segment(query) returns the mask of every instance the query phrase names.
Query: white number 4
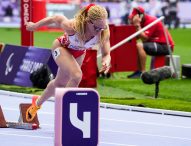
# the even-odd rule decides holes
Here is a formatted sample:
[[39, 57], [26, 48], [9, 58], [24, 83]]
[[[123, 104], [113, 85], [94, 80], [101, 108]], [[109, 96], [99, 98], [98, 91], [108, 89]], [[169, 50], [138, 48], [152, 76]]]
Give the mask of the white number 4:
[[70, 120], [73, 126], [74, 126], [80, 130], [81, 130], [83, 134], [83, 138], [90, 138], [91, 136], [90, 137], [91, 133], [91, 112], [83, 112], [83, 121], [79, 119], [77, 115], [78, 111], [78, 104], [76, 103], [70, 103]]

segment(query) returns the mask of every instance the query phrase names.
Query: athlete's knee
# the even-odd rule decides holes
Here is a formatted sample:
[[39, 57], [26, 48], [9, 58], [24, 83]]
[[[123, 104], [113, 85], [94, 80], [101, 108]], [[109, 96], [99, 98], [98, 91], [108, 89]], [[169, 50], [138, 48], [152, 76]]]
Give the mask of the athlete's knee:
[[138, 50], [143, 49], [143, 43], [140, 43], [140, 42], [136, 44], [136, 47]]
[[78, 71], [77, 71], [71, 74], [70, 80], [74, 81], [75, 82], [80, 82], [82, 78], [82, 71], [80, 70]]
[[48, 83], [46, 88], [54, 87], [54, 79], [52, 80]]
[[53, 85], [55, 86], [53, 87], [65, 87], [67, 83], [68, 82], [66, 82], [59, 80], [55, 80]]

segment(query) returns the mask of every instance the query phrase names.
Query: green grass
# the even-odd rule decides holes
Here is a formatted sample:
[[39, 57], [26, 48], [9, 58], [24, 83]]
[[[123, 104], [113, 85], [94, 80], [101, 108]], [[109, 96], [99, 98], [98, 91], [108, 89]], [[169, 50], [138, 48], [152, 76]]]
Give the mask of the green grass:
[[[100, 79], [98, 80], [99, 82], [98, 90], [102, 96], [101, 101], [110, 103], [114, 103], [130, 105], [148, 107], [165, 109], [174, 110], [187, 111], [191, 112], [191, 105], [190, 107], [191, 101], [191, 80], [186, 79], [182, 80], [171, 79], [163, 81], [160, 84], [160, 91], [157, 99], [154, 98], [155, 92], [155, 85], [147, 85], [143, 84], [141, 80], [137, 79], [128, 79], [123, 78], [119, 79], [108, 79], [104, 80]], [[113, 96], [112, 96], [114, 92], [115, 94], [114, 98]], [[112, 95], [108, 96], [110, 94], [112, 94]], [[107, 89], [110, 88], [110, 90]]]
[[[154, 98], [154, 94], [155, 86], [153, 85], [148, 85], [144, 84], [140, 79], [127, 79], [126, 76], [130, 73], [124, 72], [122, 73], [114, 73], [112, 78], [108, 79], [101, 79], [103, 78], [98, 79], [98, 85], [97, 89], [101, 96], [101, 101], [104, 102], [121, 104], [156, 108], [174, 110], [187, 111], [191, 112], [191, 80], [187, 79], [179, 79], [181, 80], [173, 79], [165, 80], [160, 83], [160, 88], [159, 95], [157, 99]], [[181, 64], [191, 63], [191, 43], [190, 39], [191, 35], [191, 29], [175, 29], [170, 31], [175, 42], [175, 50], [174, 54], [175, 54], [180, 56]], [[39, 47], [50, 48], [54, 39], [62, 34], [62, 32], [35, 32], [35, 41], [34, 45]], [[0, 35], [1, 33], [0, 42], [11, 44], [20, 45], [20, 33], [19, 29], [0, 29]], [[41, 89], [4, 85], [0, 85], [0, 89], [21, 92], [26, 93], [41, 94], [42, 90]], [[147, 64], [147, 68], [149, 68], [150, 63], [148, 59]]]
[[191, 63], [191, 43], [190, 39], [191, 35], [191, 29], [174, 29], [176, 30], [171, 30], [170, 33], [171, 33], [173, 38], [175, 42], [175, 50], [174, 54], [176, 54], [180, 56], [181, 63], [184, 64]]
[[[148, 98], [152, 98], [154, 97], [155, 85], [148, 85], [144, 84], [141, 80], [137, 79], [117, 79], [119, 80], [113, 79], [109, 79], [111, 80], [105, 80], [103, 81], [105, 86], [116, 88], [116, 84], [117, 86], [117, 88], [122, 90], [134, 93], [135, 95], [131, 94], [127, 94], [126, 96], [123, 97], [138, 98], [142, 98], [140, 99]], [[191, 81], [189, 80], [182, 80], [171, 79], [160, 82], [159, 90], [160, 88], [159, 97], [159, 98], [166, 99], [178, 99], [187, 101], [191, 101], [191, 83], [190, 85]], [[139, 95], [139, 97], [136, 96]]]
[[[62, 32], [41, 32], [39, 31], [34, 33], [34, 46], [36, 46], [46, 48], [51, 48], [53, 40], [63, 34]], [[20, 29], [4, 28], [0, 28], [0, 35], [1, 33], [0, 42], [7, 44], [20, 45], [21, 45], [21, 39], [20, 41], [21, 36]]]

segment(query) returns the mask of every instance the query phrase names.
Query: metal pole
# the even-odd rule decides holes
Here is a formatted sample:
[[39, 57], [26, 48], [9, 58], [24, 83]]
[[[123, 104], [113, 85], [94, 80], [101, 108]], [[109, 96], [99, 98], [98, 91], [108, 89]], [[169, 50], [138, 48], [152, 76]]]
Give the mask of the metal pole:
[[178, 78], [178, 73], [176, 68], [175, 65], [172, 53], [170, 46], [169, 40], [168, 37], [166, 30], [166, 28], [164, 24], [165, 23], [161, 23], [163, 24], [163, 28], [165, 37], [167, 44], [168, 49], [171, 62], [172, 62], [172, 66], [174, 70], [175, 74], [175, 77]]
[[[139, 34], [143, 32], [154, 25], [160, 21], [164, 19], [164, 16], [161, 16], [161, 17], [157, 19], [151, 23], [140, 30], [131, 35], [125, 39], [115, 45], [110, 48], [110, 51], [112, 51], [124, 44], [130, 40], [134, 38], [139, 35]], [[98, 54], [97, 57], [98, 58], [102, 56], [101, 54]]]

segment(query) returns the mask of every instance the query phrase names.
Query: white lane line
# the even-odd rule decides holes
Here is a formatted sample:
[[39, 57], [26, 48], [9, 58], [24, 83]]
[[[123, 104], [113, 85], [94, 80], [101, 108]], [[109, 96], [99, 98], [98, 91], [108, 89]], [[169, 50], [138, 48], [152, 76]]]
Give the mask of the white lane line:
[[[178, 128], [191, 129], [191, 127], [189, 126], [176, 125], [172, 124], [164, 124], [149, 122], [140, 122], [136, 121], [122, 120], [107, 118], [100, 118], [100, 120], [109, 121], [117, 122], [126, 123], [140, 124], [147, 125], [160, 126], [167, 127]], [[54, 114], [53, 112], [49, 112], [39, 111], [39, 115], [40, 114], [55, 115]], [[3, 110], [15, 111], [19, 111], [18, 109], [12, 108], [3, 108]], [[45, 124], [40, 124], [42, 125], [49, 126], [53, 127], [55, 125]]]
[[[136, 121], [124, 120], [115, 119], [105, 118], [100, 118], [100, 120], [111, 121], [115, 122], [130, 123], [139, 124], [148, 125], [161, 126], [165, 127], [180, 128], [191, 129], [191, 127], [189, 126], [176, 125], [172, 124], [164, 124], [149, 122], [140, 122]], [[39, 115], [40, 114], [55, 115], [54, 114], [53, 112], [49, 112], [39, 111]], [[12, 108], [3, 108], [3, 110], [15, 111], [19, 111], [18, 109]]]
[[13, 134], [8, 133], [0, 132], [0, 135], [11, 136], [24, 137], [35, 138], [48, 139], [54, 139], [54, 137], [38, 136], [27, 135], [21, 134], [15, 134], [11, 133]]
[[100, 144], [105, 144], [111, 146], [109, 145], [120, 146], [135, 146], [137, 145], [132, 145], [122, 144], [116, 143], [104, 142], [100, 142]]
[[[180, 137], [172, 136], [161, 135], [155, 134], [144, 133], [134, 132], [128, 132], [113, 130], [100, 129], [100, 131], [110, 133], [117, 133], [122, 134], [137, 135], [146, 136], [157, 137], [164, 138], [175, 139], [184, 140], [191, 141], [191, 138]], [[9, 134], [6, 130], [5, 132], [1, 133], [3, 132], [0, 132], [0, 135], [6, 135], [21, 136], [31, 137], [38, 138], [49, 138], [49, 139], [52, 137], [35, 136], [26, 135], [10, 134], [10, 131]], [[51, 131], [49, 132], [53, 132], [55, 131]]]
[[[55, 138], [53, 137], [38, 136], [26, 135], [22, 134], [12, 134], [1, 132], [0, 131], [0, 135], [11, 136], [23, 137], [34, 138], [46, 139], [50, 139], [52, 140]], [[105, 142], [100, 142], [100, 144], [114, 145], [117, 146], [137, 146], [135, 145], [130, 145], [117, 143]]]
[[161, 135], [155, 134], [144, 133], [134, 132], [127, 132], [121, 131], [107, 130], [102, 130], [104, 129], [100, 130], [103, 132], [116, 133], [126, 134], [133, 135], [139, 135], [144, 136], [157, 137], [164, 138], [175, 139], [184, 140], [191, 141], [191, 138], [180, 137], [172, 136]]
[[[138, 124], [149, 125], [160, 126], [167, 127], [178, 128], [191, 129], [191, 127], [189, 126], [176, 125], [172, 124], [164, 124], [149, 122], [140, 122], [136, 121], [124, 120], [115, 119], [107, 118], [100, 118], [100, 120], [111, 121], [115, 122], [130, 123]], [[39, 114], [43, 114], [47, 115], [45, 114], [50, 115], [54, 115], [54, 114], [53, 112], [49, 112], [39, 111]], [[3, 110], [15, 111], [19, 111], [18, 109], [12, 108], [3, 108]], [[45, 125], [50, 126], [49, 124], [42, 124], [40, 125]]]
[[[180, 128], [191, 129], [191, 127], [189, 126], [176, 125], [172, 124], [164, 124], [149, 122], [141, 122], [137, 121], [123, 120], [116, 119], [106, 118], [100, 118], [100, 120], [111, 121], [116, 122], [129, 123], [140, 124], [149, 125], [160, 126], [167, 127]], [[39, 115], [40, 114], [55, 115], [54, 114], [53, 112], [49, 112], [39, 111]], [[12, 108], [3, 108], [3, 110], [15, 111], [19, 111], [18, 109]]]
[[176, 125], [170, 124], [164, 124], [149, 122], [140, 122], [136, 121], [124, 120], [112, 119], [104, 118], [100, 118], [101, 120], [110, 121], [118, 122], [127, 123], [142, 124], [147, 125], [162, 126], [167, 127], [180, 128], [191, 129], [191, 127], [189, 126]]

